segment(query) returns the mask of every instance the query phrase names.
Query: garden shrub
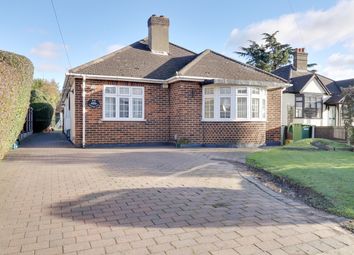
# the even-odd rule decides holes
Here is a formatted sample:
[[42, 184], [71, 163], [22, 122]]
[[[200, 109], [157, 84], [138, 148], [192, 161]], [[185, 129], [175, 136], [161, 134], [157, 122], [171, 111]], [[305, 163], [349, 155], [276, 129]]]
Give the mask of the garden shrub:
[[33, 77], [33, 65], [31, 61], [25, 57], [17, 54], [0, 50], [0, 159], [2, 159], [15, 141], [23, 128], [28, 108]]
[[38, 90], [32, 90], [31, 92], [31, 96], [30, 103], [31, 101], [31, 106], [33, 109], [33, 126], [34, 132], [41, 132], [45, 129], [50, 126], [54, 111], [53, 107], [49, 101], [44, 93]]

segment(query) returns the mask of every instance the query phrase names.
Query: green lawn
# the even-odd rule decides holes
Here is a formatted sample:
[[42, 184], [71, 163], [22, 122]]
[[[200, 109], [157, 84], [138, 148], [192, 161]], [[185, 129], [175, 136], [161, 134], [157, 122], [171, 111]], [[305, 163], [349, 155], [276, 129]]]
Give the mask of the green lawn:
[[[247, 163], [252, 166], [263, 169], [278, 177], [284, 178], [290, 182], [300, 185], [302, 187], [308, 188], [315, 193], [306, 199], [315, 206], [321, 208], [338, 215], [354, 218], [354, 152], [340, 150], [332, 151], [319, 151], [310, 144], [314, 139], [306, 139], [286, 146], [262, 151], [251, 154], [247, 157]], [[346, 145], [323, 139], [315, 139], [330, 146], [344, 149]]]

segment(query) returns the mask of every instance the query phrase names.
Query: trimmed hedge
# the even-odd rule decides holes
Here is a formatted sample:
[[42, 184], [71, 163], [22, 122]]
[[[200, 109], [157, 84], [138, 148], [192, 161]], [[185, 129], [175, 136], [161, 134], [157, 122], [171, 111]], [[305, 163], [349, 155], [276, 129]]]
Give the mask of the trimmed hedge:
[[33, 109], [33, 126], [34, 132], [41, 132], [45, 129], [50, 126], [52, 119], [54, 111], [53, 107], [47, 99], [47, 98], [44, 93], [38, 90], [32, 90], [31, 93], [31, 97], [30, 102]]
[[0, 159], [2, 159], [11, 147], [11, 145], [15, 142], [23, 127], [25, 120], [29, 104], [30, 94], [33, 78], [33, 65], [31, 61], [25, 57], [17, 54], [0, 50]]

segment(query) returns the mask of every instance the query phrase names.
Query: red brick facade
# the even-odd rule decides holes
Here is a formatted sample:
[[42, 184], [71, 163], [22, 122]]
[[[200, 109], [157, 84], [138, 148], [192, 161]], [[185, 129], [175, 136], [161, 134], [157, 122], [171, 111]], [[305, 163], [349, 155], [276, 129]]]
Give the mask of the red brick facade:
[[[281, 89], [268, 91], [268, 103], [267, 122], [202, 122], [202, 86], [196, 82], [177, 82], [169, 85], [169, 88], [164, 88], [159, 84], [136, 83], [130, 82], [93, 80], [86, 80], [86, 102], [90, 99], [98, 99], [101, 103], [100, 107], [93, 109], [86, 107], [86, 145], [101, 144], [129, 144], [162, 143], [174, 142], [175, 137], [186, 139], [190, 144], [208, 144], [259, 145], [268, 142], [280, 142], [281, 104]], [[103, 85], [144, 86], [145, 99], [145, 121], [103, 121]], [[75, 79], [75, 138], [74, 142], [77, 146], [82, 144], [82, 79]]]
[[282, 90], [283, 89], [279, 88], [278, 89], [270, 90], [267, 91], [267, 115], [266, 136], [266, 142], [269, 143], [280, 143], [281, 137], [281, 129], [280, 131], [281, 123], [281, 104]]

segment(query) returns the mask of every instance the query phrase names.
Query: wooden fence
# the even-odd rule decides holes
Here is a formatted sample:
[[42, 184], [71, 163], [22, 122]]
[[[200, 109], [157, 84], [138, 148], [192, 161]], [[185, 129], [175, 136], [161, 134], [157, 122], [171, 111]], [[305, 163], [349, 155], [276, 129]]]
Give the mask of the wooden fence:
[[340, 127], [324, 126], [316, 126], [315, 129], [315, 137], [318, 138], [334, 139], [345, 140], [345, 131], [344, 127]]

